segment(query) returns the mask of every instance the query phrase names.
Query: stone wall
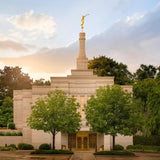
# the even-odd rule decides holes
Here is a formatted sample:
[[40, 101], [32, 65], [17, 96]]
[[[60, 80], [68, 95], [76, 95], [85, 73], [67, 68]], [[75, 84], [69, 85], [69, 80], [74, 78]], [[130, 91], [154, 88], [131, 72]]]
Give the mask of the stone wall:
[[23, 142], [23, 136], [0, 136], [0, 146], [5, 146], [7, 143], [7, 146], [11, 144], [15, 144], [17, 147], [18, 144]]
[[126, 136], [118, 134], [118, 136], [116, 136], [115, 140], [115, 144], [120, 144], [121, 145], [126, 149], [127, 146], [129, 145], [133, 145], [133, 136]]

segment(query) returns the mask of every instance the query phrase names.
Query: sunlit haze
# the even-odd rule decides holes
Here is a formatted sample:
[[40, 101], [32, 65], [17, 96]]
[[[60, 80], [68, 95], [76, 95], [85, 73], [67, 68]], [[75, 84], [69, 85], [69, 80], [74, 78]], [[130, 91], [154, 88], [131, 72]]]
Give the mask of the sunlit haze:
[[79, 46], [78, 42], [82, 15], [89, 13], [84, 22], [84, 31], [86, 34], [86, 53], [88, 58], [91, 59], [95, 56], [104, 55], [122, 63], [127, 64], [130, 71], [133, 72], [142, 64], [151, 64], [157, 66], [160, 64], [160, 12], [160, 0], [66, 0], [7, 0], [0, 0], [0, 70], [6, 65], [9, 66], [18, 66], [22, 68], [22, 71], [29, 74], [31, 78], [36, 79], [44, 78], [47, 80], [52, 76], [65, 76], [70, 73], [70, 70], [76, 68], [76, 59], [78, 55]]

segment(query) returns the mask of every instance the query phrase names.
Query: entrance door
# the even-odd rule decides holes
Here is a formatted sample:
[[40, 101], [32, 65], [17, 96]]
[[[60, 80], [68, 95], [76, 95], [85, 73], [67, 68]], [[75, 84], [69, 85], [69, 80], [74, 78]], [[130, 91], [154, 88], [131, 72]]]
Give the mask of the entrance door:
[[82, 137], [77, 137], [77, 149], [82, 149]]
[[88, 148], [88, 137], [86, 137], [80, 136], [82, 137], [77, 137], [77, 149], [80, 150], [87, 150]]
[[88, 138], [87, 137], [83, 137], [83, 148], [85, 151], [88, 147]]

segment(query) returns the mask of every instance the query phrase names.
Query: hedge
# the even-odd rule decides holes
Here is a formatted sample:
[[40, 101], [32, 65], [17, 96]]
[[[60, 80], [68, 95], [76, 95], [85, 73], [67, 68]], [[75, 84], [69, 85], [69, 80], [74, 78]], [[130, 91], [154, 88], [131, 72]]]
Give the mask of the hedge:
[[98, 152], [95, 152], [94, 155], [123, 155], [134, 156], [135, 154], [131, 152], [127, 151], [102, 151]]
[[35, 148], [30, 144], [23, 143], [19, 143], [18, 145], [18, 149], [25, 150], [31, 150]]
[[0, 132], [0, 136], [23, 136], [22, 132], [10, 132], [4, 133], [6, 132]]
[[37, 151], [33, 151], [29, 154], [73, 154], [74, 152], [67, 150], [35, 150]]
[[129, 145], [125, 148], [127, 148], [127, 150], [135, 151], [138, 150], [136, 151], [140, 150], [138, 151], [143, 151], [143, 149], [147, 151], [147, 150], [150, 151], [160, 151], [160, 146], [147, 146], [143, 145], [145, 146], [141, 145]]
[[136, 145], [153, 145], [160, 146], [160, 136], [156, 136], [158, 135], [154, 136], [148, 136], [150, 137], [142, 136], [134, 136], [133, 139], [133, 144]]
[[141, 145], [129, 145], [125, 148], [129, 150], [130, 149], [142, 149], [144, 147]]

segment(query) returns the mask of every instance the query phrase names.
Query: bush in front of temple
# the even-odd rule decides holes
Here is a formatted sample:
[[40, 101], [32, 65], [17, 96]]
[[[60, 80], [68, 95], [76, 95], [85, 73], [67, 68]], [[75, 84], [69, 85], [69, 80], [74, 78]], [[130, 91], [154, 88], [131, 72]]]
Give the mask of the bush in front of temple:
[[18, 149], [23, 150], [33, 150], [34, 148], [31, 144], [21, 143], [18, 144]]
[[51, 148], [49, 144], [45, 143], [44, 143], [39, 146], [39, 150], [50, 150]]
[[121, 145], [117, 144], [117, 146], [116, 144], [114, 150], [124, 150], [124, 147]]
[[15, 144], [11, 144], [7, 147], [10, 147], [16, 149], [17, 149], [17, 148]]
[[135, 156], [135, 154], [131, 152], [125, 151], [98, 151], [100, 152], [95, 152], [94, 155], [122, 155], [131, 156]]
[[8, 123], [8, 129], [15, 129], [15, 124], [13, 122], [9, 122], [11, 123]]
[[31, 154], [74, 154], [74, 152], [67, 150], [35, 150], [37, 151], [32, 151]]

